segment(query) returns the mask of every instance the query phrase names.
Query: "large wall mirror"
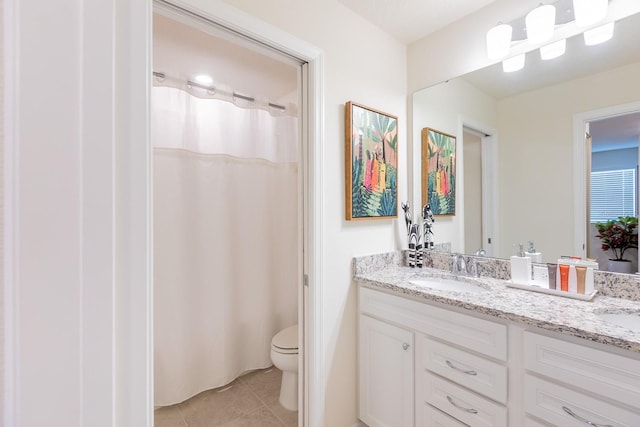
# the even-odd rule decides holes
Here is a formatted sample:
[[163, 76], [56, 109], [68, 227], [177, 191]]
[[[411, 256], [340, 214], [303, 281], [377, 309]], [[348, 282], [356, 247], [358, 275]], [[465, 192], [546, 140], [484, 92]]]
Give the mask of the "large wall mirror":
[[[587, 144], [591, 140], [594, 152], [599, 152], [595, 167], [624, 159], [623, 169], [635, 169], [634, 211], [637, 216], [638, 142], [640, 135], [640, 13], [617, 21], [612, 39], [600, 45], [585, 46], [582, 34], [567, 39], [566, 54], [544, 62], [537, 51], [527, 52], [525, 67], [517, 72], [505, 73], [500, 63], [413, 93], [413, 206], [421, 205], [421, 130], [431, 128], [457, 137], [456, 182], [456, 216], [436, 217], [435, 242], [450, 242], [452, 251], [473, 254], [482, 247], [490, 256], [507, 258], [516, 252], [514, 245], [534, 242], [535, 249], [542, 253], [542, 262], [551, 262], [564, 255], [587, 255], [588, 245], [599, 246], [593, 238], [594, 232], [587, 217], [588, 185], [591, 181], [591, 150]], [[628, 254], [637, 272], [637, 251]], [[585, 133], [588, 129], [592, 135], [589, 139]]]

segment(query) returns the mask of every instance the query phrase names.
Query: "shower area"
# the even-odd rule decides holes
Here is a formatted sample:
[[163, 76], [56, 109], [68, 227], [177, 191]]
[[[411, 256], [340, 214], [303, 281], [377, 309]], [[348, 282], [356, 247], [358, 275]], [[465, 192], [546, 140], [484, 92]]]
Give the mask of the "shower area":
[[238, 41], [207, 23], [181, 19], [155, 12], [153, 24], [153, 87], [151, 91], [151, 134], [153, 149], [154, 293], [154, 359], [155, 407], [162, 407], [181, 403], [204, 391], [225, 386], [247, 372], [272, 366], [270, 351], [272, 337], [279, 331], [298, 323], [298, 283], [301, 261], [301, 230], [298, 109], [300, 65], [245, 42]]

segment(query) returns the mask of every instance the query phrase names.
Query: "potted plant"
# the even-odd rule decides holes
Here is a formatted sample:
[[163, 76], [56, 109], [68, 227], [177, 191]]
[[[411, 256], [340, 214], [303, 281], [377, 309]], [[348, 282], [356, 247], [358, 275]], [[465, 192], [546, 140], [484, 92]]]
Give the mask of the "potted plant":
[[603, 251], [611, 250], [614, 257], [609, 259], [609, 271], [632, 273], [632, 267], [631, 261], [623, 258], [626, 250], [638, 248], [638, 236], [637, 232], [638, 222], [638, 218], [631, 216], [624, 216], [617, 219], [604, 222], [598, 222], [594, 225], [599, 233], [595, 236], [600, 238], [602, 245], [601, 247]]

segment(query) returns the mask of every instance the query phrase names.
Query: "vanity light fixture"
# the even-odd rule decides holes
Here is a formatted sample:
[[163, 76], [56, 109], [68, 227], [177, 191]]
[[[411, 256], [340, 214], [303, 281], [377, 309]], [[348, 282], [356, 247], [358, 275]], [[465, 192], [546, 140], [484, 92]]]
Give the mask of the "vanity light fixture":
[[514, 72], [519, 70], [523, 68], [525, 64], [525, 54], [523, 53], [507, 59], [502, 62], [503, 70], [505, 72]]
[[213, 82], [213, 78], [210, 76], [205, 74], [201, 74], [196, 76], [195, 77], [195, 81], [203, 85], [211, 85]]
[[573, 0], [573, 8], [576, 24], [580, 27], [586, 27], [594, 24], [604, 19], [607, 14], [608, 4], [608, 0]]
[[566, 39], [561, 39], [561, 40], [551, 43], [540, 48], [540, 55], [542, 60], [548, 60], [556, 58], [564, 54], [566, 50]]
[[538, 44], [546, 42], [552, 38], [555, 26], [555, 20], [556, 8], [552, 5], [541, 5], [527, 13], [525, 20], [527, 34], [527, 38], [530, 44]]
[[614, 30], [614, 21], [609, 23], [584, 32], [584, 36], [585, 44], [589, 46], [599, 44], [604, 42], [612, 38]]
[[507, 56], [509, 51], [512, 39], [512, 29], [511, 25], [499, 23], [499, 24], [489, 30], [486, 35], [487, 55], [489, 59], [501, 59]]
[[[547, 44], [540, 47], [541, 59], [546, 60], [556, 58], [564, 54], [566, 50], [566, 38], [559, 39], [555, 36], [556, 41], [548, 43], [553, 38], [556, 27], [556, 6], [549, 4], [545, 5], [541, 3], [538, 7], [530, 11], [524, 18], [528, 45], [538, 45]], [[572, 0], [573, 6], [574, 23], [575, 27], [591, 27], [606, 18], [609, 0]], [[512, 43], [513, 29], [512, 25], [500, 23], [488, 31], [486, 37], [487, 55], [490, 60], [497, 60], [505, 58], [509, 55]], [[614, 22], [612, 22], [601, 26], [584, 31], [585, 44], [589, 46], [605, 42], [613, 36]], [[524, 54], [515, 56], [503, 61], [503, 71], [508, 72], [516, 71], [524, 66]], [[562, 17], [567, 14], [563, 12], [561, 17], [559, 27], [567, 24]], [[521, 18], [514, 20], [512, 24], [519, 28]], [[570, 8], [567, 13], [572, 13]], [[561, 5], [565, 3], [557, 1]], [[518, 37], [516, 42], [521, 41]]]

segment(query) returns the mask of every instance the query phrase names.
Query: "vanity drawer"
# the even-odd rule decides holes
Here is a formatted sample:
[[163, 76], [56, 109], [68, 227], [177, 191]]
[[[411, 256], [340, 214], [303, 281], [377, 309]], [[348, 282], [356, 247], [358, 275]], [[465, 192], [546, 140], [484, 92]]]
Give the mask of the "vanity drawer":
[[506, 407], [483, 397], [436, 375], [426, 371], [417, 375], [417, 405], [421, 405], [426, 402], [459, 420], [474, 427], [507, 427], [507, 411]]
[[422, 336], [418, 342], [417, 365], [420, 370], [428, 370], [501, 403], [505, 404], [507, 400], [507, 367], [479, 356], [474, 355], [427, 337]]
[[423, 403], [419, 406], [416, 423], [416, 427], [466, 427], [466, 425], [458, 421], [450, 416], [428, 404], [429, 403], [421, 402]]
[[598, 394], [609, 397], [621, 402], [640, 409], [640, 360], [633, 359], [572, 343], [526, 331], [524, 335], [524, 353], [526, 369]]
[[524, 426], [525, 427], [553, 427], [551, 424], [543, 423], [539, 421], [529, 417], [525, 417]]
[[541, 379], [527, 373], [525, 377], [525, 408], [526, 412], [554, 425], [566, 427], [582, 427], [589, 425], [620, 427], [635, 427], [640, 426], [640, 414], [576, 391]]
[[506, 361], [507, 353], [507, 329], [505, 325], [433, 306], [428, 304], [388, 294], [363, 287], [360, 287], [359, 303], [361, 312], [366, 313], [374, 317], [387, 320], [420, 332], [477, 352], [502, 361]]

